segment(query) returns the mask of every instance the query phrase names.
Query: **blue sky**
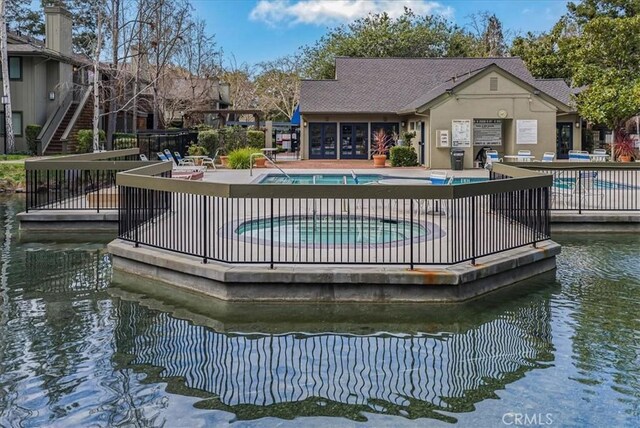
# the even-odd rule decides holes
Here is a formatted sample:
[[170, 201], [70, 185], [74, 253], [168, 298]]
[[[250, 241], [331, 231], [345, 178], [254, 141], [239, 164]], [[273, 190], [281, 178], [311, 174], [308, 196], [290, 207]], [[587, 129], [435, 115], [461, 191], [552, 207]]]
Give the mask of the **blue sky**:
[[429, 0], [192, 0], [196, 16], [206, 20], [209, 31], [215, 34], [218, 45], [223, 48], [227, 64], [233, 57], [238, 64], [245, 62], [251, 64], [271, 59], [294, 52], [300, 46], [311, 43], [318, 39], [330, 28], [353, 20], [369, 12], [386, 11], [392, 15], [401, 13], [405, 5], [418, 12], [442, 15], [462, 26], [469, 24], [469, 15], [482, 11], [494, 12], [503, 23], [503, 28], [523, 32], [532, 31], [536, 32], [548, 30], [566, 10], [567, 1], [557, 0], [522, 1], [516, 0], [435, 1]]

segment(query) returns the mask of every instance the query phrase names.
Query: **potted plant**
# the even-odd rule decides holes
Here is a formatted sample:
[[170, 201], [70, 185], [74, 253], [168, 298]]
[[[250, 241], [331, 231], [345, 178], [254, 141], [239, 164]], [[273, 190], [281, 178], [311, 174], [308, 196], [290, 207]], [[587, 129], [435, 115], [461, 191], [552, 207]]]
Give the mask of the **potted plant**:
[[635, 154], [635, 145], [634, 141], [630, 138], [628, 134], [621, 132], [617, 136], [616, 141], [614, 145], [614, 154], [616, 159], [621, 162], [630, 162], [634, 158]]
[[374, 167], [385, 167], [388, 149], [389, 139], [384, 129], [381, 128], [374, 132], [373, 141], [373, 153]]
[[229, 158], [225, 151], [222, 149], [220, 149], [219, 156], [222, 168], [223, 167], [228, 167], [228, 158]]
[[[266, 162], [267, 160], [265, 156], [263, 155], [264, 156], [255, 157], [254, 159], [255, 167], [260, 168], [262, 168], [266, 167]], [[258, 153], [262, 154], [262, 152], [255, 152], [253, 153]]]

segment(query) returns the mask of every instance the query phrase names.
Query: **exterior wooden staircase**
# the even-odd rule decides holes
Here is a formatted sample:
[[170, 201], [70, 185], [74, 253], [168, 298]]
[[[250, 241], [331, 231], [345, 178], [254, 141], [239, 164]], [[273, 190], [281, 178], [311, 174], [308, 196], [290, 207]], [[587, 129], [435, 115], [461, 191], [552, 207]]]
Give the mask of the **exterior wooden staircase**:
[[[77, 136], [79, 129], [92, 129], [93, 107], [93, 97], [89, 95], [85, 102], [73, 101], [66, 112], [63, 118], [60, 122], [44, 152], [44, 155], [52, 155], [65, 153], [65, 142], [66, 144], [66, 153], [75, 153], [77, 142]], [[72, 127], [69, 129], [70, 123]], [[80, 112], [77, 111], [81, 108]]]

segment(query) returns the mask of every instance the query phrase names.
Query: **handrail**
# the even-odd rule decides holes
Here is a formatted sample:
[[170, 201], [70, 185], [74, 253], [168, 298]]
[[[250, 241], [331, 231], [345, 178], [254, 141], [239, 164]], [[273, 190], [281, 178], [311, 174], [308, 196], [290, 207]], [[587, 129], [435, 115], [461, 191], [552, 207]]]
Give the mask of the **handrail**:
[[92, 93], [93, 89], [91, 86], [88, 86], [85, 91], [81, 99], [76, 108], [75, 112], [61, 137], [61, 140], [68, 140], [69, 135], [75, 126], [77, 120], [85, 106], [89, 98]]
[[40, 155], [44, 154], [52, 138], [65, 116], [73, 100], [73, 90], [68, 92], [63, 100], [57, 108], [53, 115], [50, 116], [45, 123], [41, 131], [36, 139], [39, 143], [40, 149]]
[[265, 158], [268, 162], [276, 168], [282, 173], [290, 180], [292, 180], [292, 178], [283, 170], [270, 159], [266, 154], [262, 153], [252, 153], [250, 156], [250, 176], [252, 176], [253, 160], [255, 155], [256, 156], [261, 156]]
[[310, 185], [300, 184], [240, 184], [192, 181], [186, 182], [180, 179], [159, 177], [151, 177], [154, 166], [144, 166], [135, 170], [124, 171], [117, 174], [117, 185], [171, 192], [237, 198], [321, 198], [368, 199], [456, 199], [474, 196], [499, 194], [504, 192], [533, 189], [552, 186], [554, 178], [550, 175], [500, 164], [499, 168], [495, 166], [493, 171], [513, 178], [483, 182], [477, 182], [458, 185], [432, 185], [416, 186], [408, 185], [384, 186], [341, 185], [340, 195], [336, 195], [336, 186], [325, 184]]

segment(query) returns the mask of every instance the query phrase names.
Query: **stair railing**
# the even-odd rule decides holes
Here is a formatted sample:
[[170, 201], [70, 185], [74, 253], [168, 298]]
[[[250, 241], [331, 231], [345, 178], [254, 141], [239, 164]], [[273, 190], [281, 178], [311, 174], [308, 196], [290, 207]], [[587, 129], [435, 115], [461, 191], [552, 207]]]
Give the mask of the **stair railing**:
[[81, 85], [74, 85], [74, 94], [77, 92], [82, 93], [82, 97], [76, 107], [75, 111], [64, 132], [61, 137], [61, 141], [68, 141], [70, 135], [80, 115], [93, 91], [91, 86]]
[[73, 100], [73, 90], [69, 90], [66, 94], [64, 98], [52, 115], [50, 115], [36, 139], [36, 143], [38, 148], [38, 155], [43, 155], [51, 141], [53, 136], [63, 120]]

